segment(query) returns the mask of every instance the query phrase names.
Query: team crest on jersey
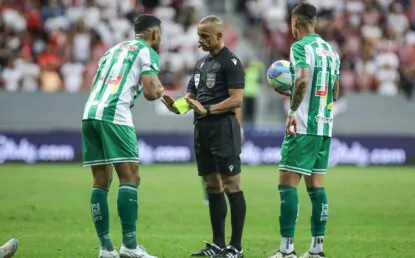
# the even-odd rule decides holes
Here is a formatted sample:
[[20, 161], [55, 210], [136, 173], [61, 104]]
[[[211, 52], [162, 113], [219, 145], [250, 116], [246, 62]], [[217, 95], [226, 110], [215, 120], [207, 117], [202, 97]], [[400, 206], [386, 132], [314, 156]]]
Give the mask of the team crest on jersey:
[[196, 89], [197, 88], [200, 81], [200, 74], [195, 74], [194, 77], [194, 81]]
[[207, 74], [206, 85], [209, 89], [210, 88], [214, 87], [215, 83], [216, 75], [215, 73], [209, 73]]

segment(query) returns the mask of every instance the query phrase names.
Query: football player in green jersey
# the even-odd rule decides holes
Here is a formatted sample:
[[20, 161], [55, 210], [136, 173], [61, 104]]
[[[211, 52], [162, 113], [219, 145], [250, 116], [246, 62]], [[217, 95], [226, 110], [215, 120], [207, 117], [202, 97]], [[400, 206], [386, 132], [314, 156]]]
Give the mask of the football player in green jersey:
[[[328, 217], [328, 204], [324, 186], [324, 177], [328, 164], [333, 122], [333, 106], [338, 97], [339, 89], [339, 72], [340, 60], [338, 55], [327, 42], [314, 32], [317, 18], [316, 6], [306, 3], [301, 3], [293, 9], [291, 22], [294, 39], [298, 40], [292, 45], [290, 53], [290, 68], [293, 78], [294, 85], [290, 95], [290, 107], [286, 124], [286, 133], [281, 150], [279, 189], [281, 202], [280, 227], [281, 241], [279, 249], [270, 258], [297, 258], [294, 248], [294, 238], [295, 226], [298, 215], [299, 207], [297, 187], [303, 175], [312, 204], [311, 230], [312, 236], [312, 241], [309, 251], [304, 254], [302, 258], [320, 258], [325, 257], [323, 250], [323, 240]], [[283, 95], [288, 92], [278, 92]]]

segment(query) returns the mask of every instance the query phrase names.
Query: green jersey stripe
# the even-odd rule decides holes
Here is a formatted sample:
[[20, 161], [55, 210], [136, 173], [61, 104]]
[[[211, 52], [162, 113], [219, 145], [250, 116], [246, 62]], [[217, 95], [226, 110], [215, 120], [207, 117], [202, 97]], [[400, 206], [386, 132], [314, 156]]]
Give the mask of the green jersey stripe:
[[[127, 79], [127, 77], [129, 73], [132, 68], [132, 63], [127, 59], [125, 59], [123, 65], [119, 74], [121, 81], [119, 82], [119, 86], [114, 96], [111, 100], [109, 104], [109, 107], [104, 115], [106, 117], [113, 119], [115, 115], [116, 111], [116, 107], [120, 99], [120, 96], [124, 89], [124, 86]], [[139, 52], [135, 53], [134, 54], [134, 59], [135, 59], [138, 53]]]
[[[328, 61], [326, 65], [329, 69], [329, 80], [327, 86], [325, 103], [323, 103], [324, 105], [323, 113], [325, 118], [330, 119], [331, 119], [331, 110], [330, 108], [333, 101], [333, 90], [334, 82], [333, 78], [334, 78], [333, 66], [334, 58], [328, 55], [327, 59]], [[323, 134], [324, 135], [330, 135], [330, 125], [333, 123], [324, 123]], [[333, 51], [332, 50], [329, 44], [328, 44], [324, 42], [320, 45], [322, 45], [323, 49], [329, 52]]]
[[308, 86], [310, 93], [310, 98], [308, 108], [307, 134], [315, 134], [318, 130], [318, 124], [316, 121], [316, 117], [318, 116], [318, 112], [320, 107], [320, 100], [316, 96], [318, 90], [317, 85], [320, 84], [321, 78], [321, 68], [314, 64], [319, 61], [318, 57], [316, 53], [316, 47], [319, 44], [315, 41], [309, 43], [306, 47], [312, 51], [312, 55], [314, 58], [314, 62], [312, 66], [314, 70], [309, 72], [312, 74], [312, 80], [309, 80]]
[[[98, 68], [102, 70], [102, 74], [106, 74], [105, 75], [98, 77], [98, 86], [96, 87], [96, 91], [97, 91], [94, 99], [92, 99], [92, 105], [88, 114], [89, 119], [90, 118], [95, 118], [98, 114], [98, 110], [105, 105], [106, 105], [106, 99], [102, 98], [109, 89], [107, 83], [108, 79], [111, 75], [111, 73], [110, 72], [116, 63], [117, 60], [112, 57], [117, 56], [119, 55], [121, 51], [117, 50], [112, 54], [114, 55], [106, 55], [104, 60], [102, 64], [102, 68]], [[109, 66], [106, 66], [107, 63], [109, 58], [112, 58], [110, 63]]]

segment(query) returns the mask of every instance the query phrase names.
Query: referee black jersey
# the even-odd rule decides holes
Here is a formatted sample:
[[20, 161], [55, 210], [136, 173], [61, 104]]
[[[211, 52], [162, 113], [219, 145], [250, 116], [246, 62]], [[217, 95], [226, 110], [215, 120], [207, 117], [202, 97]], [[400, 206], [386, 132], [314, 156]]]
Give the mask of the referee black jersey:
[[[245, 75], [243, 66], [239, 59], [226, 47], [223, 47], [216, 56], [209, 55], [210, 54], [198, 60], [195, 66], [194, 72], [188, 84], [187, 92], [195, 94], [198, 101], [204, 106], [209, 106], [220, 103], [229, 97], [228, 89], [243, 89], [245, 85], [245, 81], [244, 79]], [[229, 114], [234, 114], [234, 112], [229, 112]], [[210, 115], [210, 117], [214, 117], [216, 115]], [[197, 120], [199, 117], [195, 114]]]

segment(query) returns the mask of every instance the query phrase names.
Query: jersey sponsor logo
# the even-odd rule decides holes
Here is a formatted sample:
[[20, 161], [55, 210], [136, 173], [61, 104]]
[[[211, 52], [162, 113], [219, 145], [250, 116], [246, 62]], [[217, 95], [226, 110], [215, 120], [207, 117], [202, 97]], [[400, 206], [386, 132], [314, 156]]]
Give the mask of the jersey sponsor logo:
[[336, 52], [332, 51], [326, 50], [320, 47], [319, 47], [317, 48], [316, 49], [316, 54], [319, 56], [328, 56], [335, 59], [337, 58]]
[[316, 121], [316, 122], [331, 123], [333, 122], [333, 118], [321, 116], [319, 115], [318, 115], [315, 117]]
[[138, 46], [134, 45], [120, 45], [119, 48], [125, 50], [129, 50], [133, 51], [137, 50]]
[[206, 85], [209, 89], [210, 88], [214, 87], [216, 78], [216, 74], [214, 73], [209, 73], [207, 74]]
[[327, 94], [328, 86], [326, 85], [322, 87], [320, 87], [320, 90], [316, 90], [316, 94], [314, 95], [321, 97], [325, 97]]
[[200, 80], [200, 74], [195, 74], [194, 77], [194, 81], [196, 89], [197, 88], [199, 84]]
[[88, 102], [92, 105], [96, 105], [101, 106], [108, 107], [110, 102], [107, 100], [103, 101], [105, 100], [92, 100]]

